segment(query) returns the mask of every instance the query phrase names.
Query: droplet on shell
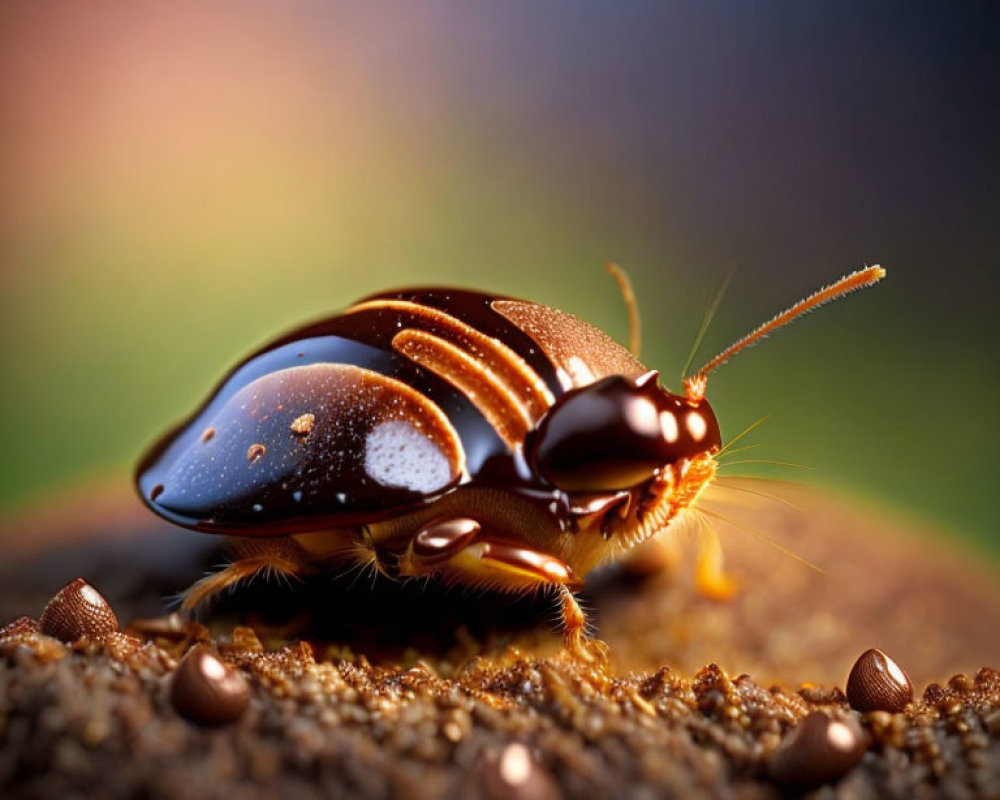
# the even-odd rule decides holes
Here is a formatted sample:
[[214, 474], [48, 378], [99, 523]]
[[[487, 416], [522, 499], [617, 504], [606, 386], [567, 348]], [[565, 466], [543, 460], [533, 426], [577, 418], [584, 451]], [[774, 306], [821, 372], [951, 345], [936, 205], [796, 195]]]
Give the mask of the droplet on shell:
[[39, 619], [39, 629], [41, 633], [58, 639], [67, 643], [72, 643], [82, 637], [95, 638], [118, 631], [119, 624], [114, 611], [102, 595], [82, 578], [78, 578], [62, 588], [45, 607]]
[[884, 711], [895, 713], [903, 711], [913, 698], [913, 687], [909, 676], [896, 662], [883, 652], [877, 649], [869, 649], [862, 654], [855, 663], [847, 680], [846, 693], [851, 707], [860, 711]]
[[250, 693], [247, 682], [242, 673], [226, 664], [205, 645], [196, 645], [184, 656], [173, 675], [170, 687], [170, 700], [178, 712], [193, 722], [213, 725], [235, 721], [244, 713], [248, 705]]

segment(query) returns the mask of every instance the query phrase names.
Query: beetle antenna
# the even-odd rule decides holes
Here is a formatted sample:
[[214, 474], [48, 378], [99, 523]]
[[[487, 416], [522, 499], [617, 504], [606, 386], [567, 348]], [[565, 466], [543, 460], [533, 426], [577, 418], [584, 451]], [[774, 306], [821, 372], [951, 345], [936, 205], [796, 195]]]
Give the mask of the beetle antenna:
[[641, 347], [641, 323], [639, 311], [631, 283], [626, 272], [615, 262], [606, 262], [604, 266], [617, 283], [628, 312], [629, 322], [629, 348], [634, 357], [639, 358]]
[[701, 325], [687, 359], [681, 371], [681, 379], [686, 376], [695, 356], [714, 317], [736, 269], [733, 269], [726, 277], [720, 285], [709, 305], [706, 309]]
[[684, 379], [685, 390], [689, 403], [696, 406], [704, 396], [707, 375], [727, 361], [737, 353], [808, 312], [830, 301], [844, 296], [858, 289], [873, 285], [883, 278], [887, 272], [880, 266], [874, 265], [854, 272], [804, 298], [758, 327], [714, 357], [693, 375]]

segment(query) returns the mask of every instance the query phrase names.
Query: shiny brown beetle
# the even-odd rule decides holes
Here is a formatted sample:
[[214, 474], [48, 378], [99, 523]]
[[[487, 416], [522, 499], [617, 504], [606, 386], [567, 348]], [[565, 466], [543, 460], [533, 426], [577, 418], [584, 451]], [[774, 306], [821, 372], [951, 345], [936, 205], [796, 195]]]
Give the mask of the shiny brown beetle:
[[335, 316], [301, 328], [267, 345], [233, 369], [197, 411], [158, 442], [138, 465], [137, 482], [142, 499], [158, 514], [180, 525], [232, 537], [238, 560], [190, 587], [184, 601], [190, 607], [243, 578], [265, 571], [294, 575], [351, 561], [368, 563], [390, 577], [431, 576], [450, 583], [519, 592], [552, 587], [561, 595], [566, 647], [582, 658], [600, 657], [603, 645], [584, 636], [585, 618], [572, 592], [591, 570], [646, 541], [693, 505], [715, 476], [722, 440], [716, 417], [704, 397], [706, 374], [740, 350], [817, 305], [878, 281], [885, 271], [874, 266], [854, 273], [801, 301], [734, 344], [684, 381], [684, 394], [673, 394], [628, 350], [577, 317], [536, 303], [456, 289], [418, 288], [372, 295]]

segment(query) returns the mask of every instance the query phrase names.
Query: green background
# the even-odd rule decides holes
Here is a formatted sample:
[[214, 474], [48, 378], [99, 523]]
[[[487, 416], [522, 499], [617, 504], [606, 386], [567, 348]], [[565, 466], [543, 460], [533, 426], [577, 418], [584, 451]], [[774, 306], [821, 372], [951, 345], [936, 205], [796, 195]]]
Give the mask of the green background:
[[996, 287], [1000, 63], [989, 6], [823, 3], [504, 4], [475, 11], [463, 3], [406, 5], [121, 3], [6, 3], [0, 9], [0, 445], [0, 514], [128, 470], [155, 435], [191, 408], [230, 364], [274, 334], [394, 284], [458, 284], [534, 299], [578, 314], [624, 340], [628, 331], [623, 306], [601, 263], [617, 259], [631, 274], [643, 312], [645, 361], [674, 385], [715, 288], [732, 272], [730, 289], [695, 361], [700, 364], [745, 331], [806, 293], [866, 263], [883, 263], [890, 275], [880, 286], [825, 309], [726, 365], [709, 381], [709, 395], [728, 438], [767, 413], [752, 455], [813, 466], [808, 474], [763, 467], [763, 473], [835, 485], [1000, 552], [995, 529], [998, 389]]

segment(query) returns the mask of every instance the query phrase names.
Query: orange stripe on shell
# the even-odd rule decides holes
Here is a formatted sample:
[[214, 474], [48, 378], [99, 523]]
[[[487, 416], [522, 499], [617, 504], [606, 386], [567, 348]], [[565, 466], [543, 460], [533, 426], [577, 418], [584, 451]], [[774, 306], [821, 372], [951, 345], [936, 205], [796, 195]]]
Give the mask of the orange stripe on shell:
[[533, 428], [554, 402], [554, 398], [542, 379], [515, 351], [497, 339], [487, 335], [443, 311], [414, 302], [398, 300], [373, 300], [360, 303], [348, 309], [347, 314], [368, 310], [384, 309], [405, 312], [413, 318], [406, 323], [406, 328], [394, 337], [393, 346], [396, 350], [433, 371], [456, 386], [487, 418], [507, 445], [512, 448], [523, 441], [524, 433]]
[[416, 363], [429, 369], [454, 385], [475, 405], [509, 448], [513, 450], [525, 437], [534, 424], [527, 410], [508, 385], [482, 363], [457, 346], [435, 335], [417, 329], [405, 329], [394, 337], [392, 343], [395, 349]]

